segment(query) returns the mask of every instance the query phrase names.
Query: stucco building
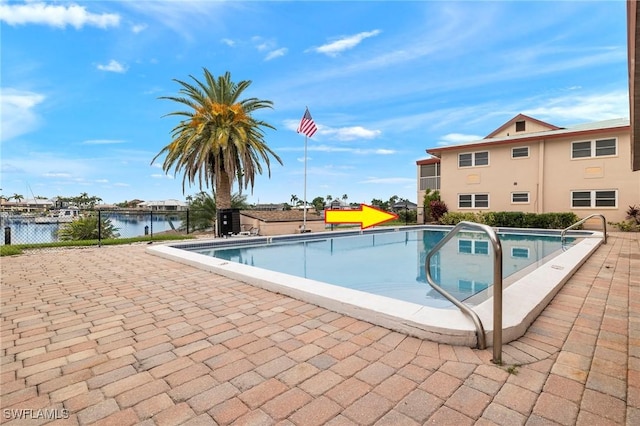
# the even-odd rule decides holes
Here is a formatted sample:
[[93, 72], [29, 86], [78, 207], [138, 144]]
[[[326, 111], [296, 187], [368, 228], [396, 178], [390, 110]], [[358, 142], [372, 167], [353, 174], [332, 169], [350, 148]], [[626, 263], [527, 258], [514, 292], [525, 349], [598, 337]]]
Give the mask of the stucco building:
[[[631, 127], [628, 119], [616, 119], [562, 128], [525, 115], [519, 114], [481, 140], [465, 144], [427, 149], [432, 158], [417, 161], [418, 177], [418, 201], [421, 206], [426, 189], [439, 189], [443, 201], [447, 204], [449, 211], [516, 211], [537, 213], [554, 212], [572, 212], [581, 218], [596, 213], [603, 214], [609, 222], [624, 221], [629, 205], [640, 204], [640, 172], [632, 170]], [[417, 221], [422, 222], [422, 208]]]

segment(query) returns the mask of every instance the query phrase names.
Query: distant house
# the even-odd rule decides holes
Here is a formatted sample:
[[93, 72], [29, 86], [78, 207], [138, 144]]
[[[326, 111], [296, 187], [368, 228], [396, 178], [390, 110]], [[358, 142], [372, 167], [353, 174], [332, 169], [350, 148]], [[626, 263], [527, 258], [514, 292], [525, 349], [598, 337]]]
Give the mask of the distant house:
[[[240, 210], [240, 220], [242, 231], [247, 232], [252, 232], [262, 236], [271, 236], [276, 235], [300, 233], [304, 222], [304, 210], [272, 211], [245, 210]], [[313, 211], [307, 211], [306, 224], [306, 230], [313, 232], [325, 231], [325, 225], [323, 216]]]
[[417, 210], [417, 204], [410, 201], [401, 201], [394, 203], [391, 207], [391, 208], [394, 212], [405, 211], [403, 210], [408, 210], [412, 211]]
[[42, 212], [51, 209], [55, 207], [55, 203], [53, 201], [45, 199], [27, 199], [13, 202], [3, 199], [2, 198], [0, 207], [2, 211], [11, 212], [23, 212], [27, 213], [34, 212]]
[[153, 201], [148, 201], [139, 203], [137, 207], [141, 208], [154, 211], [182, 211], [187, 210], [188, 207], [186, 203], [180, 201], [175, 199], [167, 199], [169, 200]]
[[269, 204], [256, 204], [253, 208], [254, 210], [267, 211], [284, 211], [285, 209], [285, 204], [283, 203], [276, 204], [272, 203], [267, 203]]
[[[616, 119], [563, 128], [523, 115], [519, 114], [481, 140], [459, 145], [427, 149], [432, 158], [417, 161], [418, 177], [418, 201], [421, 205], [426, 189], [439, 189], [441, 197], [451, 211], [516, 211], [537, 213], [554, 212], [573, 212], [581, 218], [596, 213], [604, 215], [608, 221], [618, 222], [624, 220], [629, 206], [640, 203], [640, 172], [634, 172], [631, 167], [630, 126], [628, 119]], [[419, 209], [418, 222], [423, 222], [422, 209]]]

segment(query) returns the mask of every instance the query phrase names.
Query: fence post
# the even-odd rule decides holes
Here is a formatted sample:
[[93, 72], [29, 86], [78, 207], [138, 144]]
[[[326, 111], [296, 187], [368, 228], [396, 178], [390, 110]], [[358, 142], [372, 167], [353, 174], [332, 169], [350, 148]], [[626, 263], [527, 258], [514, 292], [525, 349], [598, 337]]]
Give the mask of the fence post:
[[7, 225], [4, 229], [4, 244], [7, 245], [11, 245], [11, 228], [8, 226]]
[[101, 211], [102, 210], [98, 209], [98, 219], [97, 223], [98, 229], [98, 247], [101, 247]]
[[186, 233], [188, 236], [189, 232], [189, 209], [187, 209], [186, 212]]

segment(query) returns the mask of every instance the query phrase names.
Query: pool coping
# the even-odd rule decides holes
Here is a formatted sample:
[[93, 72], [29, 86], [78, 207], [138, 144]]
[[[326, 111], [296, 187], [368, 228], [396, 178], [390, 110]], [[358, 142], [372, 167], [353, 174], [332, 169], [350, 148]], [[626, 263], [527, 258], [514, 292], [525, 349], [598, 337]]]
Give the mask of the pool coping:
[[[440, 226], [410, 227], [380, 229], [324, 232], [303, 235], [297, 234], [268, 237], [239, 237], [210, 240], [200, 242], [172, 243], [147, 247], [148, 253], [222, 275], [254, 286], [285, 295], [416, 337], [442, 343], [472, 347], [477, 346], [476, 330], [472, 320], [456, 309], [434, 308], [313, 280], [228, 261], [185, 250], [185, 248], [255, 244], [300, 239], [312, 239], [371, 233], [421, 229], [446, 230], [452, 227]], [[603, 241], [603, 233], [594, 231], [575, 231], [569, 235], [585, 237], [570, 248], [507, 287], [503, 292], [503, 343], [507, 343], [520, 337], [566, 282]], [[488, 346], [493, 342], [493, 297], [471, 308], [479, 315], [484, 326]], [[531, 234], [559, 235], [560, 231], [507, 228], [498, 228], [497, 232], [523, 232]]]

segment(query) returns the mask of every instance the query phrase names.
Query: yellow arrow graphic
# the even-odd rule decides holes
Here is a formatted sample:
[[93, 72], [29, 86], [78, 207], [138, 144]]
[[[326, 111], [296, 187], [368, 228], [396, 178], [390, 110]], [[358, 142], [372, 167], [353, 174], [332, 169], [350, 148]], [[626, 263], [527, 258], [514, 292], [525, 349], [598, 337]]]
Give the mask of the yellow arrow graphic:
[[325, 210], [325, 223], [328, 224], [353, 223], [359, 223], [361, 226], [361, 230], [367, 228], [398, 218], [397, 214], [392, 213], [373, 207], [363, 204], [362, 203], [360, 209], [356, 210]]

